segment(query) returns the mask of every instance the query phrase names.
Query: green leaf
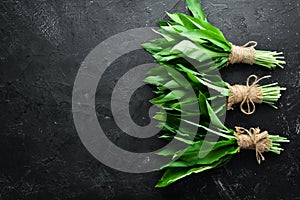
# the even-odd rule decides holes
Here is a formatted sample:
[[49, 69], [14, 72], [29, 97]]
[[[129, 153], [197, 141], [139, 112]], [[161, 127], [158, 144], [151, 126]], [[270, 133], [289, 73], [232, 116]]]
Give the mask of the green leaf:
[[165, 26], [169, 24], [168, 23], [167, 21], [157, 20], [156, 23], [161, 26]]
[[153, 119], [155, 119], [159, 121], [166, 121], [166, 114], [163, 112], [158, 112], [154, 115], [156, 116], [153, 116]]
[[155, 187], [165, 187], [176, 181], [189, 175], [193, 173], [199, 173], [209, 169], [212, 169], [221, 166], [226, 163], [231, 159], [231, 155], [229, 156], [227, 156], [214, 163], [210, 165], [201, 165], [193, 167], [187, 168], [168, 168], [163, 175], [161, 179], [157, 184]]
[[163, 87], [167, 88], [168, 89], [172, 89], [181, 87], [176, 81], [172, 80], [168, 81], [167, 83], [162, 86]]
[[225, 96], [229, 96], [229, 92], [228, 88], [221, 87], [217, 85], [214, 82], [210, 82], [209, 80], [202, 79], [204, 78], [195, 77], [196, 79], [204, 85], [208, 87], [209, 88], [213, 89], [217, 91], [222, 95]]
[[203, 93], [200, 92], [198, 96], [198, 100], [200, 113], [201, 116], [209, 116], [208, 113], [206, 105], [206, 98], [203, 94]]
[[[197, 124], [193, 122], [183, 119], [181, 120], [189, 124], [193, 125], [197, 127], [202, 128], [211, 133], [217, 135], [221, 137], [223, 137], [227, 139], [235, 139], [236, 137], [231, 135], [231, 131], [229, 130], [224, 133], [219, 131], [213, 130], [207, 127], [200, 124]], [[227, 134], [230, 133], [230, 135]]]
[[169, 76], [173, 79], [180, 85], [185, 88], [190, 89], [190, 87], [191, 87], [189, 83], [182, 74], [174, 69], [176, 67], [165, 66], [165, 68], [167, 71]]
[[150, 101], [151, 103], [156, 104], [163, 103], [169, 101], [178, 100], [182, 98], [186, 93], [184, 91], [180, 90], [174, 90], [170, 92], [166, 95], [162, 95], [151, 100]]
[[[190, 69], [186, 67], [181, 64], [177, 64], [177, 66], [178, 66], [180, 71], [191, 74], [191, 75], [196, 76], [196, 75], [200, 75], [201, 74], [196, 71]], [[198, 82], [197, 80], [196, 82]]]
[[228, 56], [228, 54], [226, 53], [215, 52], [198, 45], [188, 40], [183, 40], [174, 46], [171, 51], [178, 51], [182, 53], [184, 57], [185, 56], [194, 59], [200, 62], [210, 61], [211, 60], [219, 57]]
[[[188, 24], [190, 25], [186, 27], [189, 29], [196, 29], [192, 27], [194, 26], [201, 30], [205, 30], [210, 31], [210, 33], [218, 37], [219, 38], [230, 47], [231, 47], [231, 45], [226, 39], [221, 31], [216, 27], [210, 24], [209, 22], [201, 20], [198, 19], [184, 14], [178, 13], [177, 14], [181, 20], [185, 22], [184, 26], [186, 26], [186, 24]], [[191, 24], [192, 22], [193, 26]]]
[[[181, 33], [179, 34], [195, 42], [197, 42], [201, 44], [206, 43], [208, 42], [206, 41], [210, 41], [210, 42], [218, 47], [220, 52], [224, 51], [230, 53], [231, 48], [217, 35], [212, 32], [212, 31], [207, 30], [203, 30], [195, 29], [197, 30], [192, 30], [184, 31]], [[216, 48], [215, 50], [217, 50]]]
[[187, 29], [193, 29], [200, 28], [192, 22], [187, 18], [185, 14], [177, 13], [172, 14], [168, 13], [167, 13], [170, 18], [175, 22], [180, 25], [181, 25]]
[[166, 72], [165, 68], [163, 66], [159, 66], [157, 67], [152, 68], [145, 74], [150, 75], [159, 75], [167, 73]]
[[194, 17], [199, 19], [203, 21], [206, 21], [206, 14], [205, 14], [203, 9], [200, 3], [199, 4], [199, 0], [187, 0], [187, 5], [189, 9], [192, 13]]
[[177, 39], [173, 37], [175, 36], [173, 36], [169, 33], [165, 31], [162, 29], [161, 29], [157, 31], [153, 29], [154, 32], [160, 35], [165, 38], [168, 42], [172, 42], [176, 40]]
[[236, 145], [237, 141], [234, 139], [230, 140], [223, 140], [216, 142], [200, 141], [192, 143], [189, 147], [185, 150], [174, 152], [172, 153], [174, 154], [169, 154], [169, 156], [173, 156], [179, 155], [180, 157], [176, 160], [166, 165], [161, 168], [162, 169], [170, 167], [188, 167], [200, 164], [206, 164], [204, 165], [211, 164], [220, 159], [224, 156], [231, 154], [234, 154], [238, 152], [238, 146]]
[[172, 14], [167, 12], [165, 13], [175, 22], [183, 26], [184, 26], [184, 24], [181, 20], [178, 14], [174, 13], [176, 14]]
[[155, 39], [143, 44], [141, 44], [142, 47], [151, 53], [151, 54], [156, 53], [163, 50], [164, 49], [169, 46], [171, 46], [172, 43], [171, 43], [164, 38], [158, 38], [156, 39]]
[[225, 130], [229, 132], [229, 130], [220, 120], [217, 116], [214, 111], [211, 107], [211, 105], [207, 102], [209, 101], [206, 101], [206, 105], [211, 121], [213, 125], [217, 127]]
[[195, 45], [191, 42], [187, 40], [184, 40], [178, 43], [178, 44], [174, 46], [172, 50], [175, 51], [175, 50], [180, 52], [184, 55], [183, 56], [191, 58], [200, 61], [198, 62], [203, 62], [212, 58], [210, 56], [208, 53], [204, 52], [204, 49], [200, 49]]
[[154, 85], [162, 85], [167, 79], [164, 77], [158, 75], [156, 76], [149, 76], [144, 79], [144, 82], [147, 83]]

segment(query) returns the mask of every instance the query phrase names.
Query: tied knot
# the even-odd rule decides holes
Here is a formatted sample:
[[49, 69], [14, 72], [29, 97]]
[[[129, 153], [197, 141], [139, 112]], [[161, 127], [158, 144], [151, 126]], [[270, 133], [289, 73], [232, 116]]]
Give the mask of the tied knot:
[[238, 141], [237, 142], [239, 146], [239, 150], [242, 149], [251, 149], [256, 151], [256, 158], [259, 164], [266, 159], [264, 157], [261, 153], [269, 151], [272, 145], [272, 143], [268, 136], [268, 132], [266, 131], [260, 132], [260, 128], [251, 128], [248, 130], [244, 128], [240, 127], [235, 127], [236, 131], [235, 132], [235, 137], [236, 135]]
[[[241, 103], [240, 106], [240, 110], [245, 114], [249, 115], [254, 113], [255, 111], [255, 103], [262, 103], [263, 99], [263, 95], [262, 90], [258, 83], [260, 80], [271, 77], [269, 76], [265, 76], [261, 78], [259, 78], [255, 75], [251, 75], [247, 78], [246, 85], [236, 85], [230, 86], [232, 85], [227, 84], [228, 89], [229, 87], [230, 96], [228, 97], [227, 106], [227, 110], [232, 110], [233, 108], [232, 106], [235, 104]], [[255, 79], [254, 80], [252, 84], [250, 86], [250, 82], [253, 77]], [[247, 105], [247, 109], [246, 111], [244, 107], [246, 105]]]
[[249, 42], [242, 46], [240, 46], [232, 45], [231, 53], [230, 53], [229, 57], [228, 64], [243, 63], [252, 65], [254, 64], [256, 60], [255, 51], [255, 47], [257, 46], [257, 42], [253, 41], [249, 41]]

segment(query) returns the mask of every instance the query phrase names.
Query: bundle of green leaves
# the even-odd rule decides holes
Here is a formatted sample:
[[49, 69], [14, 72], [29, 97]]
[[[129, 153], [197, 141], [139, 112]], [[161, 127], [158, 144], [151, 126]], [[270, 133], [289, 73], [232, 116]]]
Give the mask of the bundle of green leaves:
[[[282, 66], [285, 62], [281, 52], [276, 52], [259, 50], [255, 50], [256, 42], [251, 42], [242, 47], [238, 47], [227, 41], [223, 34], [219, 29], [208, 22], [202, 7], [198, 0], [187, 0], [187, 5], [193, 16], [180, 13], [168, 14], [172, 21], [159, 21], [160, 29], [156, 32], [164, 37], [156, 39], [142, 45], [145, 49], [151, 53], [159, 63], [164, 64], [171, 62], [177, 63], [177, 60], [183, 57], [187, 57], [195, 60], [199, 62], [196, 67], [198, 69], [207, 68], [205, 72], [220, 69], [229, 64], [240, 63], [255, 64], [272, 69], [277, 66], [283, 68]], [[194, 43], [191, 47], [190, 43]], [[252, 45], [249, 47], [246, 45]]]
[[[191, 82], [193, 86], [196, 90], [203, 90], [204, 87], [207, 87], [217, 92], [207, 97], [209, 101], [214, 99], [226, 97], [230, 98], [236, 94], [232, 93], [230, 84], [222, 80], [221, 76], [215, 75], [207, 74], [200, 72], [196, 70], [191, 70], [192, 65], [188, 63], [185, 65], [190, 67], [189, 68], [184, 66], [181, 64], [164, 64], [149, 71], [148, 74], [149, 75], [144, 81], [152, 85], [160, 85], [160, 87], [168, 86], [170, 83], [166, 82], [169, 78], [165, 79], [166, 70], [170, 67], [180, 72], [185, 75], [185, 78]], [[250, 87], [254, 86], [258, 88], [261, 93], [262, 98], [260, 103], [265, 103], [273, 107], [273, 108], [277, 108], [275, 104], [281, 96], [281, 91], [286, 90], [286, 88], [280, 87], [277, 82], [269, 84], [264, 85], [260, 85], [256, 84], [261, 80], [254, 75], [250, 75], [247, 81], [247, 85], [241, 87]], [[252, 114], [255, 110], [255, 106], [253, 100], [244, 98], [244, 100], [240, 102], [241, 104], [240, 107], [241, 111], [247, 114]], [[232, 109], [232, 104], [239, 103], [239, 102], [230, 102], [222, 102], [219, 106], [216, 111], [219, 114], [220, 111], [224, 111], [224, 108]], [[255, 78], [254, 83], [250, 86], [249, 84], [250, 78]], [[163, 94], [157, 93], [161, 95], [155, 99], [167, 98]], [[244, 111], [243, 105], [247, 103], [248, 111]], [[266, 76], [262, 78], [268, 78], [272, 76]], [[172, 83], [175, 84], [175, 80], [172, 80]], [[178, 84], [185, 84], [182, 81]], [[171, 74], [170, 69], [168, 73]], [[154, 104], [155, 102], [153, 99], [152, 101]], [[172, 77], [174, 79], [174, 73]], [[171, 94], [166, 95], [170, 96]], [[178, 76], [177, 79], [178, 82]], [[249, 107], [252, 106], [252, 108]]]

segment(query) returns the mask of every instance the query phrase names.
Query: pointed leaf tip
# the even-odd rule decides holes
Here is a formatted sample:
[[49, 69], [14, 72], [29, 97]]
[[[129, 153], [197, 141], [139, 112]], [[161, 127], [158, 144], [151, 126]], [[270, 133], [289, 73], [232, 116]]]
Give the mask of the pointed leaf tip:
[[199, 1], [200, 0], [187, 0], [187, 5], [189, 9], [192, 13], [194, 17], [199, 19], [203, 21], [207, 21], [206, 18], [206, 14], [205, 14], [203, 9]]

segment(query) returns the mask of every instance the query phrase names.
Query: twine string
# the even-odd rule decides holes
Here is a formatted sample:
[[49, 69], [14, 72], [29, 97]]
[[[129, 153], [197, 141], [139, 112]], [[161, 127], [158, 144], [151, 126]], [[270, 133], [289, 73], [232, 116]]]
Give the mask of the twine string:
[[[234, 109], [231, 107], [235, 104], [240, 103], [240, 110], [245, 114], [250, 115], [254, 113], [256, 109], [255, 103], [262, 103], [263, 99], [263, 96], [261, 88], [260, 88], [258, 83], [262, 80], [271, 77], [269, 76], [270, 75], [259, 78], [255, 75], [251, 75], [247, 78], [246, 85], [234, 85], [232, 86], [228, 84], [227, 85], [229, 89], [231, 96], [229, 96], [227, 104], [227, 110]], [[251, 85], [250, 83], [252, 78], [253, 79], [254, 79]], [[247, 108], [245, 110], [245, 104]]]
[[248, 42], [242, 46], [240, 46], [232, 45], [231, 54], [230, 52], [229, 57], [227, 65], [232, 64], [239, 63], [243, 63], [253, 65], [255, 62], [256, 61], [255, 48], [257, 46], [257, 42], [255, 41], [250, 41]]
[[239, 149], [250, 149], [255, 150], [256, 154], [256, 158], [259, 164], [260, 164], [262, 160], [263, 162], [265, 159], [262, 153], [269, 151], [272, 145], [272, 143], [268, 136], [269, 136], [267, 131], [260, 132], [260, 128], [251, 128], [248, 130], [242, 127], [235, 127], [236, 130], [234, 135], [236, 136], [238, 141]]

